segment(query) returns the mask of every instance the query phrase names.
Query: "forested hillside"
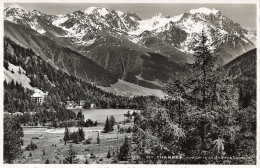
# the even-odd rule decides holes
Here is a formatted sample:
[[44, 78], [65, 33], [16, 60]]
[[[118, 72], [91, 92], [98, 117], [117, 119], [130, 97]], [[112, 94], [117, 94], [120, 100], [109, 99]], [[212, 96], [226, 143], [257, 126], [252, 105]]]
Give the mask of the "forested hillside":
[[[31, 49], [26, 49], [16, 44], [6, 37], [4, 40], [4, 65], [6, 70], [8, 70], [9, 63], [20, 67], [26, 72], [19, 72], [21, 73], [25, 73], [26, 76], [30, 78], [30, 82], [31, 86], [39, 89], [48, 94], [47, 99], [44, 104], [47, 109], [52, 108], [56, 109], [56, 107], [60, 106], [60, 102], [65, 102], [68, 100], [78, 101], [81, 100], [87, 100], [88, 104], [95, 103], [99, 107], [105, 108], [109, 107], [128, 108], [140, 108], [144, 107], [144, 103], [146, 98], [142, 97], [138, 97], [130, 98], [122, 96], [117, 96], [110, 93], [105, 92], [93, 85], [87, 82], [77, 78], [75, 76], [69, 75], [63, 71], [56, 69], [41, 58], [36, 55]], [[13, 81], [10, 83], [5, 82], [5, 110], [12, 112], [18, 111], [22, 112], [35, 109], [31, 105], [30, 98], [32, 91], [23, 87], [20, 83], [17, 83]], [[153, 97], [150, 98], [154, 99]]]
[[239, 89], [239, 98], [240, 108], [247, 108], [251, 103], [255, 104], [256, 100], [256, 53], [256, 49], [254, 49], [247, 52], [233, 60], [226, 64], [224, 67], [229, 76], [231, 76], [234, 78], [234, 82], [237, 86]]

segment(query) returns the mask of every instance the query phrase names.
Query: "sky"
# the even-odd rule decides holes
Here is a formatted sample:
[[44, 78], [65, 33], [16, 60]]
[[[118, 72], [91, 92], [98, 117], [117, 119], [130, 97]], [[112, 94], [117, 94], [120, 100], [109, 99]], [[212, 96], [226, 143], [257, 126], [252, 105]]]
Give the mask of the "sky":
[[7, 7], [11, 5], [18, 5], [26, 9], [31, 11], [35, 9], [47, 14], [67, 14], [79, 10], [83, 11], [92, 6], [108, 8], [107, 9], [111, 10], [120, 10], [124, 12], [136, 13], [140, 18], [145, 19], [150, 18], [157, 13], [163, 13], [172, 16], [178, 15], [188, 11], [192, 9], [196, 9], [202, 7], [206, 7], [211, 9], [214, 8], [221, 11], [221, 13], [225, 15], [234, 21], [238, 23], [243, 27], [249, 29], [256, 30], [256, 5], [254, 4], [194, 4], [175, 4], [167, 3], [169, 4], [162, 3], [164, 4], [156, 3], [144, 3], [146, 4], [138, 3], [139, 4], [133, 3], [68, 3], [70, 4], [62, 3], [23, 3], [13, 4], [7, 3], [3, 6]]

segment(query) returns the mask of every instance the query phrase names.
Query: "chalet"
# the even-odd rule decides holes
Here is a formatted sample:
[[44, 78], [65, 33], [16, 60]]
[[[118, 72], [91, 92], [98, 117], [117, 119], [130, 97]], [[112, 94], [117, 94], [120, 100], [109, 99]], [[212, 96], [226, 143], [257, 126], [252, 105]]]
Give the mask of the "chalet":
[[44, 93], [35, 92], [31, 97], [31, 101], [34, 102], [38, 104], [42, 104], [44, 102], [44, 98], [48, 95]]
[[79, 102], [79, 106], [84, 106], [86, 102], [86, 100], [80, 100]]

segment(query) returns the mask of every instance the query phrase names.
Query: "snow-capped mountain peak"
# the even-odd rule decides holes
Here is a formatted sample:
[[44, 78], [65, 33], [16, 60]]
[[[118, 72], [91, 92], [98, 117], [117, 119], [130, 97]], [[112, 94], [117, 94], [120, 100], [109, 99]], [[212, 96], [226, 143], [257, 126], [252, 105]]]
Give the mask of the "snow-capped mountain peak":
[[123, 12], [119, 10], [116, 11], [116, 12], [120, 18], [122, 15], [124, 15], [124, 12]]
[[230, 55], [239, 47], [246, 51], [254, 46], [256, 41], [255, 34], [251, 33], [247, 30], [242, 28], [239, 24], [231, 20], [226, 16], [221, 14], [220, 10], [204, 8], [193, 9], [177, 16], [170, 17], [159, 12], [149, 19], [142, 19], [134, 13], [124, 12], [117, 10], [115, 11], [100, 7], [90, 7], [83, 12], [81, 11], [76, 11], [70, 14], [62, 15], [49, 15], [35, 10], [31, 12], [15, 6], [6, 8], [4, 12], [5, 19], [13, 23], [24, 25], [33, 29], [42, 34], [53, 34], [53, 36], [70, 38], [72, 44], [89, 46], [94, 43], [97, 36], [109, 33], [114, 36], [120, 37], [121, 35], [128, 36], [129, 40], [140, 45], [149, 38], [156, 37], [156, 39], [160, 39], [183, 52], [190, 53], [195, 44], [197, 43], [195, 39], [203, 29], [208, 37], [208, 41], [211, 46], [213, 46], [212, 50], [220, 50], [221, 46], [225, 45], [230, 47]]
[[7, 6], [5, 10], [17, 9], [20, 10], [26, 10], [24, 8], [18, 5], [12, 5], [8, 7]]
[[209, 15], [212, 14], [216, 14], [221, 11], [218, 11], [220, 10], [206, 8], [204, 7], [200, 7], [202, 8], [194, 9], [190, 10], [189, 13], [192, 14], [196, 14], [197, 13]]
[[105, 17], [108, 13], [109, 15], [109, 11], [105, 8], [99, 7], [90, 7], [83, 12], [87, 14], [89, 14], [87, 15], [98, 13], [102, 16]]
[[158, 13], [154, 15], [153, 18], [169, 18], [171, 17], [167, 15], [162, 13]]
[[5, 17], [7, 13], [10, 13], [12, 15], [21, 15], [31, 13], [29, 11], [17, 5], [14, 5], [10, 6], [4, 9]]

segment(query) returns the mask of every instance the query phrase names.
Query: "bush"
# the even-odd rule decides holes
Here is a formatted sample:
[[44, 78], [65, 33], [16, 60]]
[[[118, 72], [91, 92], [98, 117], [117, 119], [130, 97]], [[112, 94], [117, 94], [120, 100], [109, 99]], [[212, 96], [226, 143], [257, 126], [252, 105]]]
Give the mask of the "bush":
[[25, 150], [28, 150], [29, 151], [37, 149], [37, 145], [31, 141], [31, 143], [26, 146]]
[[77, 143], [82, 142], [82, 139], [78, 132], [74, 132], [70, 134], [70, 139], [73, 140], [74, 143], [79, 144]]
[[119, 156], [118, 154], [118, 159], [121, 161], [127, 161], [128, 159], [128, 154], [130, 146], [128, 140], [127, 135], [125, 138], [124, 144], [121, 146]]
[[89, 138], [85, 140], [86, 145], [87, 144], [91, 144], [92, 138]]
[[30, 157], [32, 157], [32, 153], [30, 151], [29, 156]]
[[96, 158], [96, 157], [91, 151], [90, 158]]
[[110, 151], [108, 151], [107, 158], [111, 158], [111, 154]]
[[132, 127], [129, 126], [127, 130], [127, 133], [131, 133], [132, 131]]
[[47, 159], [45, 163], [46, 164], [50, 164], [49, 160]]
[[86, 161], [85, 159], [84, 164], [89, 164], [88, 160], [87, 159], [86, 157]]
[[87, 119], [85, 123], [84, 122], [84, 127], [88, 127], [97, 126], [97, 121], [93, 122], [91, 119]]

